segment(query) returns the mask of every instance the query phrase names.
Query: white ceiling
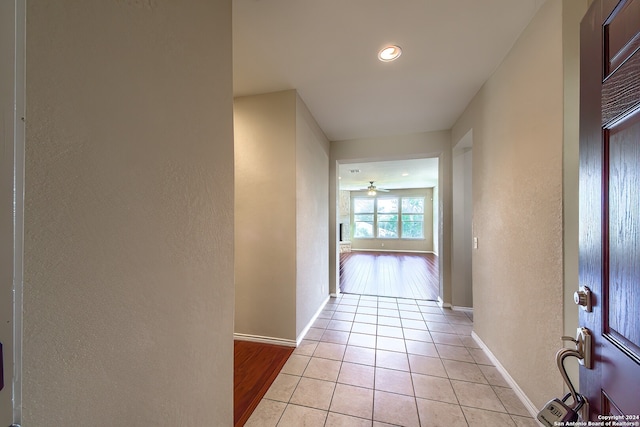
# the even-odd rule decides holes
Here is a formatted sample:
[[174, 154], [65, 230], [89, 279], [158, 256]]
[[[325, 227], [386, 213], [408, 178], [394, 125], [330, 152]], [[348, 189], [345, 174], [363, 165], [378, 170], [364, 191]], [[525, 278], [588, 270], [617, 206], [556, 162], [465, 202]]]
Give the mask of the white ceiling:
[[387, 189], [410, 188], [428, 188], [436, 186], [438, 181], [438, 158], [416, 159], [396, 161], [387, 161], [343, 164], [339, 165], [339, 189], [349, 191], [366, 189], [369, 185], [369, 181], [374, 181], [374, 186]]
[[[476, 93], [501, 62], [519, 35], [545, 0], [233, 0], [233, 56], [234, 96], [252, 95], [295, 88], [330, 141], [370, 137], [378, 137], [450, 129]], [[386, 44], [399, 44], [404, 51], [396, 62], [382, 63], [377, 58], [377, 52]]]

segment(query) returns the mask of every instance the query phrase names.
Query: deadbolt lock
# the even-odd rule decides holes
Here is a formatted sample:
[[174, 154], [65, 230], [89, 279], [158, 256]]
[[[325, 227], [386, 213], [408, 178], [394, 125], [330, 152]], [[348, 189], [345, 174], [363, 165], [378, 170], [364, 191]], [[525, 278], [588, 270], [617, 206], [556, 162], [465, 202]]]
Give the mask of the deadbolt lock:
[[574, 302], [587, 312], [592, 312], [592, 293], [588, 286], [581, 286], [578, 291], [574, 292]]

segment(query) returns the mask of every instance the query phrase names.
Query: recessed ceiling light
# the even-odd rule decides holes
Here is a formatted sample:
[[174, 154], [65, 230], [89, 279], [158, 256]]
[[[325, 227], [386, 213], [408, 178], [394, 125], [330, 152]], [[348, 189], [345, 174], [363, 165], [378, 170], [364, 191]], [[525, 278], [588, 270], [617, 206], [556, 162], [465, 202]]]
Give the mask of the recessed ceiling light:
[[404, 177], [409, 176], [409, 173], [403, 173], [402, 176]]
[[379, 60], [385, 62], [389, 62], [394, 60], [401, 56], [402, 50], [399, 46], [395, 45], [390, 45], [385, 47], [379, 51], [378, 56]]

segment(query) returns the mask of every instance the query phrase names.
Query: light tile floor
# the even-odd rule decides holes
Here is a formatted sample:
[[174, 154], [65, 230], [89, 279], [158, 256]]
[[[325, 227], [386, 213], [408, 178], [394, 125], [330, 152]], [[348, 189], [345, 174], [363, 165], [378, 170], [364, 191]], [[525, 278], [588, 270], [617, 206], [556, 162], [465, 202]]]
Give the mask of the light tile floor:
[[246, 424], [251, 427], [288, 426], [295, 427], [382, 426], [481, 426], [538, 426], [501, 375], [472, 337], [472, 315], [463, 312], [440, 308], [435, 302], [405, 299], [344, 294], [329, 301], [301, 344], [294, 352]]

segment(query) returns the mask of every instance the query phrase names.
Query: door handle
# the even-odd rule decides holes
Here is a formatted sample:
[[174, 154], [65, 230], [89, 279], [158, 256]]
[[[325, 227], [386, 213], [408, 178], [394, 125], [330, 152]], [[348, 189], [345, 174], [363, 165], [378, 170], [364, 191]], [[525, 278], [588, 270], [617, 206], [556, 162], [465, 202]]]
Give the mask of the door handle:
[[579, 327], [577, 330], [576, 338], [565, 336], [561, 337], [563, 341], [571, 341], [576, 345], [574, 356], [577, 358], [579, 363], [588, 369], [592, 369], [592, 335], [590, 330], [585, 327]]

